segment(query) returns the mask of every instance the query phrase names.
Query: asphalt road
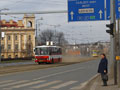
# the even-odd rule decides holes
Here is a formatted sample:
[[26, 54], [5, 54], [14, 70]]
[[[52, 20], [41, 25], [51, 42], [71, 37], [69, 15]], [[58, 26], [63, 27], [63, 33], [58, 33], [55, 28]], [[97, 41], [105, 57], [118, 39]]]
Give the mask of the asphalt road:
[[92, 61], [76, 64], [65, 66], [51, 68], [47, 69], [37, 70], [25, 72], [16, 73], [8, 75], [0, 76], [0, 90], [76, 90], [73, 88], [75, 88], [81, 85], [81, 83], [85, 82], [86, 81], [92, 77], [97, 73], [97, 69], [99, 61], [100, 60], [96, 60]]

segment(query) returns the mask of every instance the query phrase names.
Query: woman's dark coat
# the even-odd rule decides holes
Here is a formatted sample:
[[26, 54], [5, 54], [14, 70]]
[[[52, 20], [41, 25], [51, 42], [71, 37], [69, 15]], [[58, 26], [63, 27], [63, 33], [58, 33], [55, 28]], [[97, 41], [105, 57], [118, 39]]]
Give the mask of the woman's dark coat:
[[98, 71], [98, 73], [105, 74], [104, 71], [105, 69], [107, 74], [108, 72], [108, 61], [105, 57], [103, 60], [102, 58], [99, 64]]

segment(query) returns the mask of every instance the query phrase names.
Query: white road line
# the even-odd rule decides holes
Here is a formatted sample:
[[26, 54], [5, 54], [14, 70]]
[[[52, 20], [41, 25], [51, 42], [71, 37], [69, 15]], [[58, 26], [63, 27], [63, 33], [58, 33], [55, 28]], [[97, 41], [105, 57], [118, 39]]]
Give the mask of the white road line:
[[94, 82], [90, 89], [91, 90], [96, 90], [96, 85], [97, 87], [98, 82]]
[[62, 82], [60, 81], [54, 81], [47, 83], [36, 86], [30, 88], [32, 88], [36, 89], [45, 87], [51, 85]]
[[75, 83], [79, 81], [71, 81], [64, 83], [50, 88], [57, 89], [62, 88]]
[[83, 83], [75, 87], [71, 88], [73, 90], [82, 90], [83, 87], [87, 85], [86, 81], [85, 83]]
[[46, 90], [56, 90], [54, 89], [43, 89]]
[[37, 80], [46, 78], [58, 75], [70, 72], [76, 71], [84, 68], [82, 67], [80, 68], [75, 69], [64, 71], [65, 72], [60, 72], [48, 75], [35, 79], [32, 80]]
[[45, 80], [41, 80], [39, 81], [35, 81], [24, 84], [18, 85], [11, 87], [10, 88], [10, 89], [19, 88], [20, 88], [32, 85], [40, 83], [45, 82]]
[[0, 84], [9, 83], [9, 82], [13, 82], [15, 80], [7, 80], [5, 81], [1, 81]]
[[4, 87], [17, 84], [28, 82], [28, 80], [21, 80], [23, 81], [19, 81], [6, 84], [0, 85], [0, 87]]

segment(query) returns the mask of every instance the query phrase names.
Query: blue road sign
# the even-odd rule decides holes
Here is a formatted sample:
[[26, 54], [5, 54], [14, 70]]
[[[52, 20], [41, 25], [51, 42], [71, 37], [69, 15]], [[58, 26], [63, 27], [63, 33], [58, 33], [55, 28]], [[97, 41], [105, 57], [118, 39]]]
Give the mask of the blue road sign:
[[119, 19], [120, 17], [120, 0], [116, 0], [116, 18]]
[[68, 20], [69, 22], [76, 21], [89, 21], [104, 20], [109, 20], [110, 16], [110, 0], [68, 0]]

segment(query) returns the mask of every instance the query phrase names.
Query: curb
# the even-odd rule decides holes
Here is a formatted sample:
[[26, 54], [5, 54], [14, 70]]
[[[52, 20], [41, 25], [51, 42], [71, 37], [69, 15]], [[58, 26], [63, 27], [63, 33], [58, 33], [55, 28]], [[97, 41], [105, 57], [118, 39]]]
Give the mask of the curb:
[[86, 83], [82, 86], [81, 90], [82, 90], [91, 82], [97, 78], [100, 74], [96, 74], [96, 75], [92, 77], [92, 78], [85, 82], [83, 83]]
[[96, 75], [92, 77], [92, 78], [85, 82], [80, 85], [80, 86], [72, 88], [72, 90], [84, 90], [87, 85], [91, 82], [97, 78], [99, 78], [97, 77], [101, 74], [96, 74]]

